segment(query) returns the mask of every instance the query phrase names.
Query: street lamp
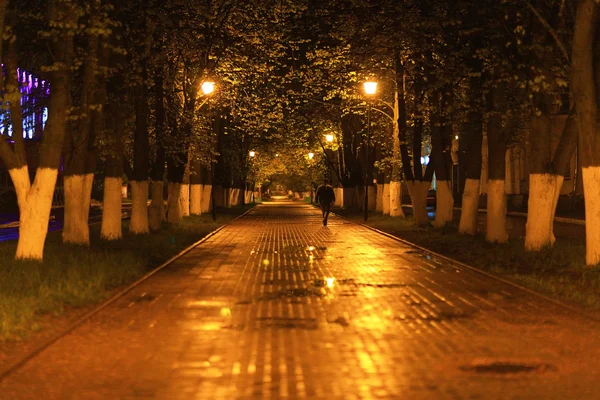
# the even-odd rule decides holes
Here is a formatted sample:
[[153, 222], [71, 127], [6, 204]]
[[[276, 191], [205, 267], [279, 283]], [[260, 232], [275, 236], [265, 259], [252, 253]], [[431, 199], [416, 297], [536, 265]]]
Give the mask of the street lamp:
[[335, 137], [331, 134], [327, 134], [326, 136], [325, 134], [326, 141], [330, 143], [333, 142], [334, 138]]
[[202, 92], [206, 95], [208, 95], [214, 92], [215, 87], [215, 83], [211, 81], [204, 81], [201, 86]]
[[255, 157], [255, 152], [254, 151], [250, 151], [249, 154], [250, 157]]
[[310, 200], [311, 206], [313, 203], [313, 188], [314, 184], [313, 183], [312, 164], [312, 159], [314, 158], [314, 154], [313, 152], [309, 152], [308, 155], [309, 161], [309, 165], [310, 185]]
[[[367, 133], [365, 149], [365, 167], [364, 190], [364, 221], [367, 221], [368, 217], [368, 186], [369, 164], [369, 153], [371, 122], [371, 103], [370, 98], [367, 101]], [[375, 95], [377, 90], [377, 82], [371, 81], [366, 81], [363, 85], [366, 95], [371, 96]]]
[[[204, 81], [201, 85], [201, 89], [204, 95], [208, 96], [214, 92], [215, 88], [215, 83], [211, 81]], [[216, 220], [215, 192], [212, 188], [211, 188], [211, 205], [212, 217], [215, 222]], [[214, 184], [215, 179], [214, 172], [215, 169], [214, 160], [211, 160], [211, 180]], [[200, 109], [209, 99], [208, 97], [199, 105]]]

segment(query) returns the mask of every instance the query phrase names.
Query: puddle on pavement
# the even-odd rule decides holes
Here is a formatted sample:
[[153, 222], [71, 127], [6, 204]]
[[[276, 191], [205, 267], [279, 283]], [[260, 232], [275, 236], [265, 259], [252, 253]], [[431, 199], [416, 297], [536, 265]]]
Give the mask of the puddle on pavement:
[[318, 329], [318, 324], [316, 318], [283, 317], [261, 317], [255, 319], [260, 323], [261, 327], [268, 328], [295, 329], [314, 330]]
[[324, 295], [321, 291], [313, 288], [295, 288], [291, 289], [283, 290], [277, 292], [271, 293], [266, 293], [258, 299], [261, 301], [265, 301], [276, 300], [287, 298], [293, 298], [316, 297], [323, 297]]
[[472, 372], [480, 374], [513, 374], [536, 373], [555, 371], [558, 369], [550, 364], [538, 363], [533, 363], [509, 361], [494, 361], [492, 362], [477, 362], [470, 365], [460, 366], [460, 369], [467, 372]]

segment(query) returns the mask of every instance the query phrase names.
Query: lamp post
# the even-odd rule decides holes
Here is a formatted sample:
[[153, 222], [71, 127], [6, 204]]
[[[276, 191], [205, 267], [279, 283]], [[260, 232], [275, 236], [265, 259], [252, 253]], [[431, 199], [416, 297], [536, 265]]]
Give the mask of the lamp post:
[[[211, 155], [211, 181], [212, 185], [211, 192], [211, 207], [212, 217], [213, 221], [216, 221], [216, 216], [215, 195], [214, 187], [215, 177], [214, 171], [215, 169], [215, 165], [214, 161]], [[215, 83], [211, 81], [204, 81], [201, 85], [201, 89], [203, 93], [207, 97], [204, 101], [200, 106], [201, 107], [207, 101], [209, 96], [214, 92], [215, 88]]]
[[309, 161], [309, 165], [310, 185], [310, 203], [312, 206], [313, 202], [313, 182], [312, 165], [312, 161], [314, 157], [314, 153], [313, 152], [309, 152], [308, 155]]
[[377, 87], [377, 82], [372, 81], [368, 81], [363, 83], [365, 94], [369, 96], [369, 98], [367, 101], [367, 134], [365, 148], [365, 166], [364, 189], [364, 221], [367, 221], [368, 217], [368, 191], [369, 159], [369, 154], [371, 122], [371, 105], [370, 96], [376, 95]]

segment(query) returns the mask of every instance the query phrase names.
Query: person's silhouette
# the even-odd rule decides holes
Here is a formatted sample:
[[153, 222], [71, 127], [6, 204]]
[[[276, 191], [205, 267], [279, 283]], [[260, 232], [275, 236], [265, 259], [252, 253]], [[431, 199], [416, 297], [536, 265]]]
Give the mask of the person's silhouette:
[[323, 225], [327, 227], [327, 221], [330, 211], [331, 206], [335, 201], [335, 193], [332, 186], [329, 183], [329, 179], [325, 178], [322, 185], [319, 186], [316, 191], [316, 199], [320, 206], [322, 211], [323, 221]]

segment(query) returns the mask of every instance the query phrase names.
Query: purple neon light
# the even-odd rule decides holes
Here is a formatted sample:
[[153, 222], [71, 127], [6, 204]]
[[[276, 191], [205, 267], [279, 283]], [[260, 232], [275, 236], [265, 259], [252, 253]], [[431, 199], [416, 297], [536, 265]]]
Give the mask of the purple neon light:
[[[49, 96], [50, 92], [49, 86], [45, 80], [41, 80], [32, 74], [17, 67], [17, 79], [21, 94], [21, 105], [25, 105], [31, 102], [34, 107], [40, 96]], [[47, 107], [44, 107], [41, 111], [35, 112], [23, 119], [23, 137], [26, 139], [32, 139], [36, 130], [36, 121], [41, 122], [42, 128], [42, 132], [45, 127], [48, 115]], [[11, 124], [5, 124], [2, 115], [0, 115], [0, 135], [2, 131], [10, 137], [14, 134]], [[40, 93], [34, 89], [41, 89], [44, 91]], [[1, 64], [2, 68], [5, 65]]]

